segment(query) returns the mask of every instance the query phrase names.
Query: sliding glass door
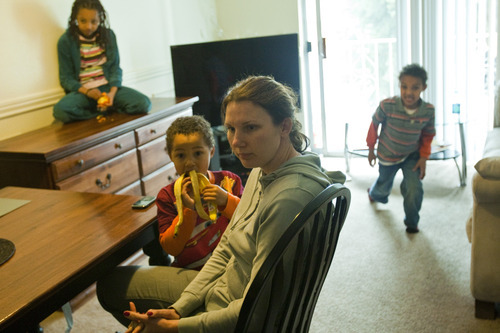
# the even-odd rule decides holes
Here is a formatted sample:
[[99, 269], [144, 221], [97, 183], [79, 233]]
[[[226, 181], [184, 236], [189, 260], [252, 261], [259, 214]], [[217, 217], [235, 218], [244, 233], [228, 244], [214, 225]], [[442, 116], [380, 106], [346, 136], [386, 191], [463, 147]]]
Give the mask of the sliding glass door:
[[319, 89], [324, 93], [316, 93], [316, 98], [323, 98], [311, 111], [312, 122], [318, 125], [321, 118], [323, 127], [313, 126], [313, 146], [316, 151], [329, 155], [341, 155], [343, 151], [345, 124], [349, 122], [350, 144], [363, 146], [371, 116], [378, 102], [383, 98], [394, 95], [397, 84], [395, 79], [399, 65], [398, 42], [398, 14], [396, 8], [396, 0], [379, 1], [365, 0], [335, 1], [307, 1], [309, 11], [313, 11], [317, 14], [313, 19], [317, 22], [308, 21], [308, 40], [313, 40], [317, 46], [317, 53], [311, 52], [310, 77], [312, 82], [317, 82], [310, 90]]

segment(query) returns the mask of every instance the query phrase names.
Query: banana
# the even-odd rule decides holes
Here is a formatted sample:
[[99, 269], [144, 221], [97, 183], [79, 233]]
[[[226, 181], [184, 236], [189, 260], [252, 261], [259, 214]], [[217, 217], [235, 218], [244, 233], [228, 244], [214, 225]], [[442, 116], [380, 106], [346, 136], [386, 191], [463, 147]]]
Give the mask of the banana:
[[[191, 180], [193, 191], [195, 204], [195, 208], [197, 212], [200, 217], [206, 220], [210, 220], [215, 221], [217, 217], [217, 208], [215, 202], [207, 202], [207, 206], [209, 211], [209, 214], [206, 213], [203, 206], [200, 194], [204, 187], [210, 184], [209, 180], [202, 174], [193, 170], [189, 172], [189, 176]], [[182, 174], [176, 181], [174, 185], [174, 194], [176, 199], [176, 203], [179, 219], [174, 231], [174, 237], [177, 236], [179, 227], [183, 222], [183, 214], [182, 191], [182, 182], [186, 174]]]

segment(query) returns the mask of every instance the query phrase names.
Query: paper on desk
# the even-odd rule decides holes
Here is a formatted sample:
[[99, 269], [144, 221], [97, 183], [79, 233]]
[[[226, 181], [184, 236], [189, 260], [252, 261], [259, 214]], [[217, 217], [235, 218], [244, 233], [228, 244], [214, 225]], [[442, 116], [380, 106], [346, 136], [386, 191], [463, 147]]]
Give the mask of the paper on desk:
[[0, 198], [0, 217], [24, 205], [30, 202], [30, 200], [11, 199], [9, 198]]

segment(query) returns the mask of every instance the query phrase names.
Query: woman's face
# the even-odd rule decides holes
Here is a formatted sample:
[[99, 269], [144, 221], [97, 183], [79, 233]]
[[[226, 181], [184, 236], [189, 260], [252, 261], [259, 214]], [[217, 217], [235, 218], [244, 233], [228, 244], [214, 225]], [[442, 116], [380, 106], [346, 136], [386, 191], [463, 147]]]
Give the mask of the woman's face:
[[271, 117], [267, 111], [260, 106], [249, 101], [242, 101], [240, 102], [230, 102], [226, 108], [225, 122], [224, 124], [227, 130], [227, 138], [233, 152], [239, 159], [245, 168], [250, 168], [261, 167], [266, 175], [278, 168], [283, 162], [283, 156], [285, 152], [284, 145], [288, 136], [289, 131], [284, 130], [282, 124], [274, 125]]
[[76, 19], [79, 31], [84, 37], [88, 38], [92, 37], [97, 30], [99, 26], [100, 22], [98, 11], [94, 9], [81, 8], [78, 12]]

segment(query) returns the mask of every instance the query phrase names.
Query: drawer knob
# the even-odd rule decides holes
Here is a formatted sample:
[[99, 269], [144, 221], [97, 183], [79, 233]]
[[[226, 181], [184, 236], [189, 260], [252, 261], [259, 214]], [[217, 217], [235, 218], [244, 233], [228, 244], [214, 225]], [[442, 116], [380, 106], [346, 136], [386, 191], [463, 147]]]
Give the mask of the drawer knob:
[[85, 160], [81, 159], [77, 161], [77, 165], [80, 167], [83, 167], [84, 163], [84, 161]]
[[122, 145], [120, 143], [116, 143], [115, 146], [116, 149], [122, 149]]
[[156, 134], [156, 129], [151, 129], [150, 132], [152, 134]]
[[103, 190], [108, 188], [111, 184], [111, 174], [107, 174], [106, 179], [106, 183], [104, 183], [99, 179], [96, 180], [96, 184], [99, 188]]

